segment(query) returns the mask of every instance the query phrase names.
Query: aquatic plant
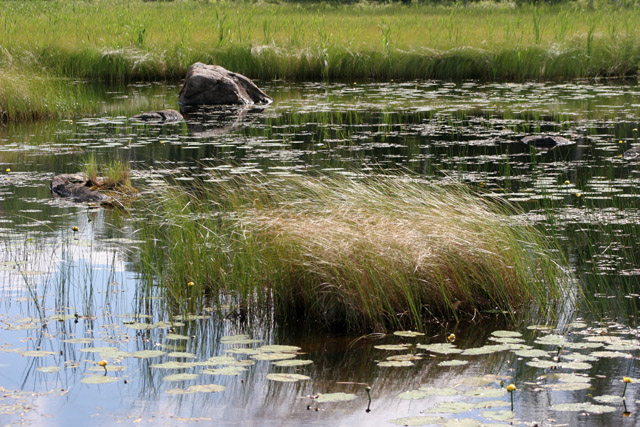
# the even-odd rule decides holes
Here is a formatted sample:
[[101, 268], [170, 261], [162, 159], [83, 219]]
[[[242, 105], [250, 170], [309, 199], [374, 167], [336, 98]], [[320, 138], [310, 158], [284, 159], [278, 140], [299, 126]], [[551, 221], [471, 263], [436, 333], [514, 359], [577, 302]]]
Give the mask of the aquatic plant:
[[507, 214], [511, 208], [503, 202], [481, 199], [460, 185], [434, 185], [415, 180], [386, 177], [330, 178], [293, 176], [280, 178], [211, 176], [206, 182], [188, 188], [169, 184], [155, 201], [145, 200], [147, 212], [142, 214], [141, 227], [145, 242], [140, 255], [144, 272], [152, 284], [155, 279], [178, 304], [193, 302], [183, 284], [189, 279], [198, 285], [191, 288], [219, 294], [232, 294], [244, 310], [257, 311], [259, 307], [273, 307], [278, 318], [316, 322], [324, 326], [357, 329], [383, 329], [388, 326], [419, 328], [427, 318], [470, 316], [485, 309], [506, 310], [509, 316], [533, 301], [546, 311], [561, 294], [561, 268], [549, 253], [550, 247], [536, 230], [510, 220]]

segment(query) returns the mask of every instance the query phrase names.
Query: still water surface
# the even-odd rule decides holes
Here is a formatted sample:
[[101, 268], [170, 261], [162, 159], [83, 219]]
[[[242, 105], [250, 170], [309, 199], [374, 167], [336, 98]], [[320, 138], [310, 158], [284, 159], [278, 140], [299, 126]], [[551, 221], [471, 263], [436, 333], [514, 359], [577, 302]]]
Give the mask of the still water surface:
[[[6, 424], [77, 425], [171, 425], [199, 423], [219, 425], [501, 425], [636, 425], [636, 361], [639, 345], [636, 319], [640, 265], [636, 240], [639, 231], [638, 190], [640, 160], [624, 157], [623, 152], [639, 144], [640, 88], [630, 84], [497, 84], [422, 82], [418, 83], [264, 85], [276, 102], [265, 109], [217, 111], [191, 115], [187, 122], [163, 125], [140, 124], [126, 118], [142, 111], [157, 108], [176, 108], [177, 87], [153, 84], [106, 89], [95, 101], [104, 103], [104, 116], [0, 127], [0, 295], [4, 313], [0, 315], [0, 419]], [[498, 194], [521, 207], [521, 218], [539, 225], [561, 241], [578, 285], [592, 303], [588, 311], [567, 307], [555, 320], [508, 325], [493, 314], [461, 324], [440, 324], [418, 336], [376, 335], [361, 337], [327, 333], [261, 319], [237, 319], [234, 311], [205, 303], [201, 313], [179, 313], [159, 298], [142, 293], [136, 251], [135, 208], [130, 215], [53, 200], [47, 187], [54, 174], [79, 171], [90, 152], [102, 163], [116, 158], [130, 163], [135, 183], [152, 188], [168, 176], [188, 182], [214, 169], [239, 174], [260, 171], [269, 175], [398, 171], [445, 180], [460, 180], [483, 194]], [[577, 144], [550, 150], [537, 150], [519, 141], [523, 136], [542, 132], [564, 136]], [[591, 404], [571, 413], [559, 405], [566, 403]], [[342, 402], [323, 402], [322, 394], [341, 393]], [[516, 383], [513, 413], [506, 384]], [[448, 334], [456, 334], [454, 346], [427, 346], [446, 343]], [[632, 378], [622, 403], [623, 376]], [[107, 360], [107, 374], [99, 364]]]

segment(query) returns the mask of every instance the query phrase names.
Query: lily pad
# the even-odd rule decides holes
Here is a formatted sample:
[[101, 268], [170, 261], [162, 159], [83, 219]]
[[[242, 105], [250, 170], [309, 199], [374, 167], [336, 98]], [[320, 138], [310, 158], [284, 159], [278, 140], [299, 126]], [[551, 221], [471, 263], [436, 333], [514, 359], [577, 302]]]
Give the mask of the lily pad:
[[508, 350], [509, 347], [505, 345], [486, 345], [481, 347], [475, 348], [469, 348], [465, 350], [460, 354], [464, 355], [482, 355], [491, 354], [496, 352]]
[[189, 337], [184, 335], [171, 333], [172, 334], [166, 334], [164, 338], [168, 340], [187, 340], [191, 338]]
[[505, 400], [486, 400], [477, 403], [473, 406], [478, 409], [483, 409], [497, 407], [506, 407], [510, 406], [510, 402]]
[[207, 366], [231, 365], [238, 361], [234, 357], [228, 356], [213, 356], [205, 361], [200, 365]]
[[616, 408], [611, 406], [603, 405], [597, 405], [590, 403], [568, 403], [558, 404], [551, 406], [551, 410], [559, 411], [580, 412], [585, 412], [597, 414], [615, 412]]
[[428, 394], [428, 395], [441, 396], [453, 396], [458, 394], [459, 392], [453, 388], [425, 387], [427, 386], [423, 387], [420, 387], [419, 390]]
[[267, 375], [267, 379], [272, 381], [285, 382], [296, 382], [302, 380], [310, 380], [311, 378], [307, 376], [299, 374], [279, 373], [272, 373]]
[[501, 410], [497, 411], [484, 411], [480, 414], [485, 418], [496, 421], [506, 421], [511, 419], [515, 417], [515, 413], [509, 410]]
[[25, 357], [44, 357], [48, 356], [55, 355], [58, 353], [51, 351], [34, 350], [30, 351], [26, 351], [20, 352], [21, 355]]
[[316, 397], [316, 402], [321, 403], [340, 402], [353, 400], [357, 398], [357, 395], [349, 393], [337, 392], [335, 393], [319, 394], [317, 398]]
[[557, 383], [555, 384], [550, 384], [543, 386], [546, 388], [551, 390], [562, 391], [571, 391], [586, 390], [592, 387], [589, 383]]
[[462, 350], [458, 348], [454, 345], [450, 343], [437, 343], [431, 344], [426, 345], [420, 344], [415, 347], [426, 350], [434, 353], [443, 354], [455, 354], [462, 353]]
[[234, 366], [225, 366], [227, 367], [212, 369], [206, 369], [202, 371], [203, 374], [216, 375], [233, 376], [237, 376], [242, 374], [248, 370], [244, 367]]
[[438, 363], [438, 366], [444, 367], [457, 366], [461, 366], [466, 365], [470, 362], [463, 360], [452, 360], [448, 361], [445, 361]]
[[63, 342], [73, 344], [87, 344], [91, 343], [95, 341], [95, 339], [91, 338], [69, 338], [71, 339], [67, 339], [63, 340]]
[[280, 361], [274, 362], [275, 367], [276, 366], [285, 367], [294, 367], [308, 365], [313, 363], [313, 361], [311, 360], [282, 360]]
[[390, 356], [385, 360], [396, 361], [411, 361], [422, 360], [422, 356], [417, 354], [404, 354], [402, 355], [396, 355]]
[[434, 407], [426, 409], [425, 412], [442, 413], [461, 413], [469, 411], [475, 408], [474, 404], [466, 402], [441, 402]]
[[237, 347], [239, 348], [232, 348], [224, 350], [225, 353], [241, 354], [250, 355], [254, 355], [262, 353], [257, 349], [249, 348]]
[[414, 363], [406, 360], [402, 361], [386, 360], [388, 361], [383, 361], [378, 363], [377, 365], [381, 367], [407, 367], [414, 366]]
[[294, 358], [298, 355], [291, 353], [279, 353], [276, 352], [272, 353], [261, 353], [251, 356], [254, 360], [268, 361], [281, 360]]
[[226, 336], [221, 338], [221, 343], [231, 345], [241, 345], [257, 343], [261, 342], [263, 340], [252, 339], [247, 335], [234, 335], [232, 336]]
[[589, 354], [593, 357], [602, 358], [623, 358], [627, 359], [632, 358], [631, 354], [615, 351], [596, 351]]
[[89, 384], [103, 384], [116, 382], [120, 379], [117, 377], [101, 375], [89, 375], [91, 376], [84, 377], [81, 381], [82, 383]]
[[406, 417], [394, 419], [388, 421], [389, 423], [404, 426], [419, 426], [436, 424], [443, 419], [439, 417], [427, 416], [414, 416], [412, 417]]
[[190, 359], [198, 357], [195, 354], [187, 352], [172, 352], [167, 354], [168, 357], [177, 358], [186, 358]]
[[536, 344], [545, 345], [551, 345], [560, 347], [564, 346], [568, 344], [568, 342], [564, 336], [551, 334], [537, 338], [535, 341]]
[[619, 404], [623, 402], [623, 397], [618, 395], [602, 395], [598, 396], [594, 396], [593, 399], [598, 402], [600, 403], [609, 404]]
[[406, 337], [411, 337], [424, 336], [424, 333], [419, 332], [415, 331], [395, 331], [393, 334], [397, 336]]
[[37, 370], [41, 372], [48, 373], [56, 373], [60, 371], [62, 367], [58, 366], [44, 366], [42, 367], [38, 367]]
[[373, 347], [380, 350], [393, 351], [404, 351], [408, 349], [411, 345], [412, 344], [398, 344], [392, 345], [394, 344], [391, 344], [387, 345], [377, 345]]
[[546, 351], [538, 349], [530, 349], [526, 350], [519, 350], [514, 352], [517, 356], [522, 357], [530, 357], [532, 358], [547, 357], [551, 354], [550, 353]]
[[183, 373], [179, 374], [173, 374], [163, 377], [163, 381], [173, 382], [178, 381], [183, 381], [196, 379], [198, 376], [197, 374]]
[[258, 350], [262, 352], [282, 353], [289, 352], [297, 352], [301, 350], [301, 348], [296, 346], [284, 345], [264, 345], [266, 346], [262, 346], [257, 349]]
[[191, 362], [185, 362], [169, 361], [171, 362], [166, 362], [158, 364], [153, 364], [152, 363], [151, 368], [163, 369], [185, 369], [190, 368], [196, 366], [195, 363]]
[[486, 387], [482, 388], [472, 389], [465, 392], [466, 396], [478, 398], [489, 398], [502, 397], [507, 393], [506, 389], [502, 388], [496, 388]]
[[407, 391], [403, 392], [398, 395], [398, 398], [405, 400], [413, 400], [422, 399], [428, 397], [430, 394], [424, 391], [418, 390], [410, 390], [412, 391]]
[[500, 330], [496, 330], [490, 334], [496, 337], [511, 338], [518, 338], [522, 336], [523, 335], [519, 332], [515, 331]]
[[140, 350], [142, 351], [137, 351], [131, 354], [132, 357], [139, 358], [143, 359], [148, 358], [158, 357], [167, 354], [163, 351], [159, 350]]
[[[117, 372], [126, 370], [127, 366], [117, 365], [107, 365], [106, 368], [107, 372]], [[105, 371], [105, 367], [99, 366], [92, 366], [87, 369], [88, 371], [97, 372], [103, 372]]]
[[190, 386], [187, 390], [191, 392], [204, 392], [209, 393], [216, 392], [220, 392], [225, 390], [225, 386], [214, 384], [205, 384], [201, 385], [194, 385]]

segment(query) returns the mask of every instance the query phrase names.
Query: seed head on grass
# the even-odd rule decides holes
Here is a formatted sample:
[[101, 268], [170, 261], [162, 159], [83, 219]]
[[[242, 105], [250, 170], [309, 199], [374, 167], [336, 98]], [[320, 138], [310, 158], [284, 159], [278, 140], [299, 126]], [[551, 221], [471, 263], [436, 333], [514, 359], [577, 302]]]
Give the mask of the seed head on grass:
[[[198, 277], [200, 286], [236, 293], [250, 300], [270, 298], [279, 317], [292, 318], [299, 313], [328, 327], [383, 330], [389, 327], [420, 328], [426, 317], [454, 317], [488, 307], [500, 307], [511, 313], [518, 306], [536, 301], [543, 306], [561, 294], [557, 279], [561, 269], [547, 251], [543, 238], [539, 233], [509, 217], [510, 207], [500, 201], [486, 201], [458, 185], [435, 185], [407, 178], [380, 177], [324, 178], [295, 176], [270, 179], [263, 177], [216, 177], [189, 194], [170, 185], [160, 202], [161, 206], [151, 204], [154, 220], [145, 225], [149, 233], [165, 241], [166, 253], [147, 256], [165, 276], [163, 282], [170, 286], [184, 282], [179, 277]], [[157, 245], [147, 250], [157, 251]]]

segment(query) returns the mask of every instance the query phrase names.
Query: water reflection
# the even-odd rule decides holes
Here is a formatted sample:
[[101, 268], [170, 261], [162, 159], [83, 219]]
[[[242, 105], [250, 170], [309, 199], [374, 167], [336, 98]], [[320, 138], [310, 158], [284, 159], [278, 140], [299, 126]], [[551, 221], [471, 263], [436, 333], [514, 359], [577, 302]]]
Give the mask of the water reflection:
[[[590, 309], [583, 314], [592, 333], [584, 336], [565, 319], [553, 322], [557, 333], [576, 341], [599, 335], [625, 338], [631, 346], [619, 351], [632, 356], [637, 350], [637, 279], [640, 263], [635, 237], [639, 232], [638, 161], [621, 157], [627, 149], [638, 146], [640, 90], [634, 85], [596, 84], [503, 84], [410, 82], [393, 84], [307, 84], [292, 86], [276, 83], [266, 87], [276, 102], [265, 110], [237, 109], [190, 113], [184, 123], [160, 125], [135, 123], [126, 118], [146, 109], [175, 108], [176, 88], [154, 85], [119, 88], [100, 95], [105, 103], [105, 116], [28, 124], [13, 124], [0, 130], [0, 296], [7, 313], [0, 316], [3, 384], [16, 408], [1, 407], [11, 419], [43, 424], [41, 414], [50, 415], [57, 422], [166, 424], [189, 419], [234, 425], [298, 425], [302, 424], [375, 425], [402, 417], [429, 415], [428, 410], [443, 401], [477, 402], [462, 393], [472, 377], [494, 378], [483, 386], [501, 390], [500, 381], [518, 383], [514, 412], [520, 420], [540, 423], [606, 425], [616, 422], [636, 424], [635, 387], [629, 387], [626, 403], [632, 416], [621, 421], [622, 404], [611, 414], [585, 416], [550, 409], [556, 403], [592, 401], [588, 395], [621, 394], [621, 377], [636, 375], [632, 358], [599, 356], [588, 370], [534, 367], [512, 350], [465, 358], [469, 365], [444, 367], [437, 363], [461, 357], [433, 354], [411, 346], [409, 352], [425, 354], [411, 367], [393, 368], [377, 366], [394, 352], [374, 348], [378, 344], [444, 342], [448, 332], [455, 332], [460, 349], [496, 344], [489, 339], [493, 330], [506, 328], [498, 316], [476, 324], [436, 325], [421, 338], [334, 336], [255, 318], [236, 320], [233, 307], [217, 312], [205, 297], [197, 303], [199, 319], [182, 321], [180, 308], [169, 305], [161, 290], [139, 277], [136, 232], [128, 215], [52, 199], [47, 186], [55, 174], [77, 172], [90, 152], [101, 162], [116, 158], [128, 161], [134, 170], [134, 181], [151, 190], [167, 176], [187, 182], [212, 168], [235, 173], [263, 172], [276, 176], [289, 173], [345, 173], [399, 169], [439, 179], [459, 179], [486, 195], [499, 195], [522, 207], [521, 219], [543, 225], [560, 240], [586, 293], [593, 296]], [[263, 342], [244, 346], [254, 348], [264, 344], [297, 345], [313, 365], [277, 368], [272, 362], [258, 361], [239, 376], [205, 375], [178, 384], [163, 381], [164, 376], [179, 372], [200, 373], [203, 366], [168, 371], [151, 366], [171, 360], [189, 362], [191, 358], [172, 358], [166, 354], [149, 359], [81, 351], [95, 347], [116, 347], [127, 354], [143, 350], [192, 353], [200, 363], [231, 348], [221, 337], [243, 333]], [[578, 142], [549, 151], [535, 150], [520, 141], [524, 135], [552, 132]], [[589, 374], [592, 390], [561, 391], [544, 387], [558, 382], [554, 374], [575, 372]], [[119, 379], [115, 384], [91, 385], [80, 382], [105, 357], [110, 365], [126, 369], [107, 373]], [[425, 387], [460, 388], [461, 395], [408, 400], [397, 397], [403, 392]], [[165, 393], [172, 388], [212, 383], [225, 386], [224, 392], [175, 395]], [[333, 392], [355, 393], [357, 399], [339, 404], [319, 403], [307, 396]], [[269, 373], [305, 374], [312, 379], [291, 384], [266, 380]], [[436, 416], [485, 420], [479, 408], [465, 413]], [[535, 345], [549, 352], [547, 359], [570, 357], [570, 351]], [[522, 327], [526, 344], [530, 346], [541, 333]], [[19, 351], [48, 351], [43, 357], [22, 356]], [[371, 385], [371, 413], [367, 413], [366, 387]], [[239, 360], [251, 360], [250, 355], [230, 353]], [[167, 339], [168, 334], [187, 336], [186, 340]], [[61, 368], [55, 373], [41, 371], [50, 366]], [[86, 337], [87, 342], [63, 341]], [[20, 390], [39, 393], [27, 397]], [[586, 357], [590, 351], [577, 348]]]

